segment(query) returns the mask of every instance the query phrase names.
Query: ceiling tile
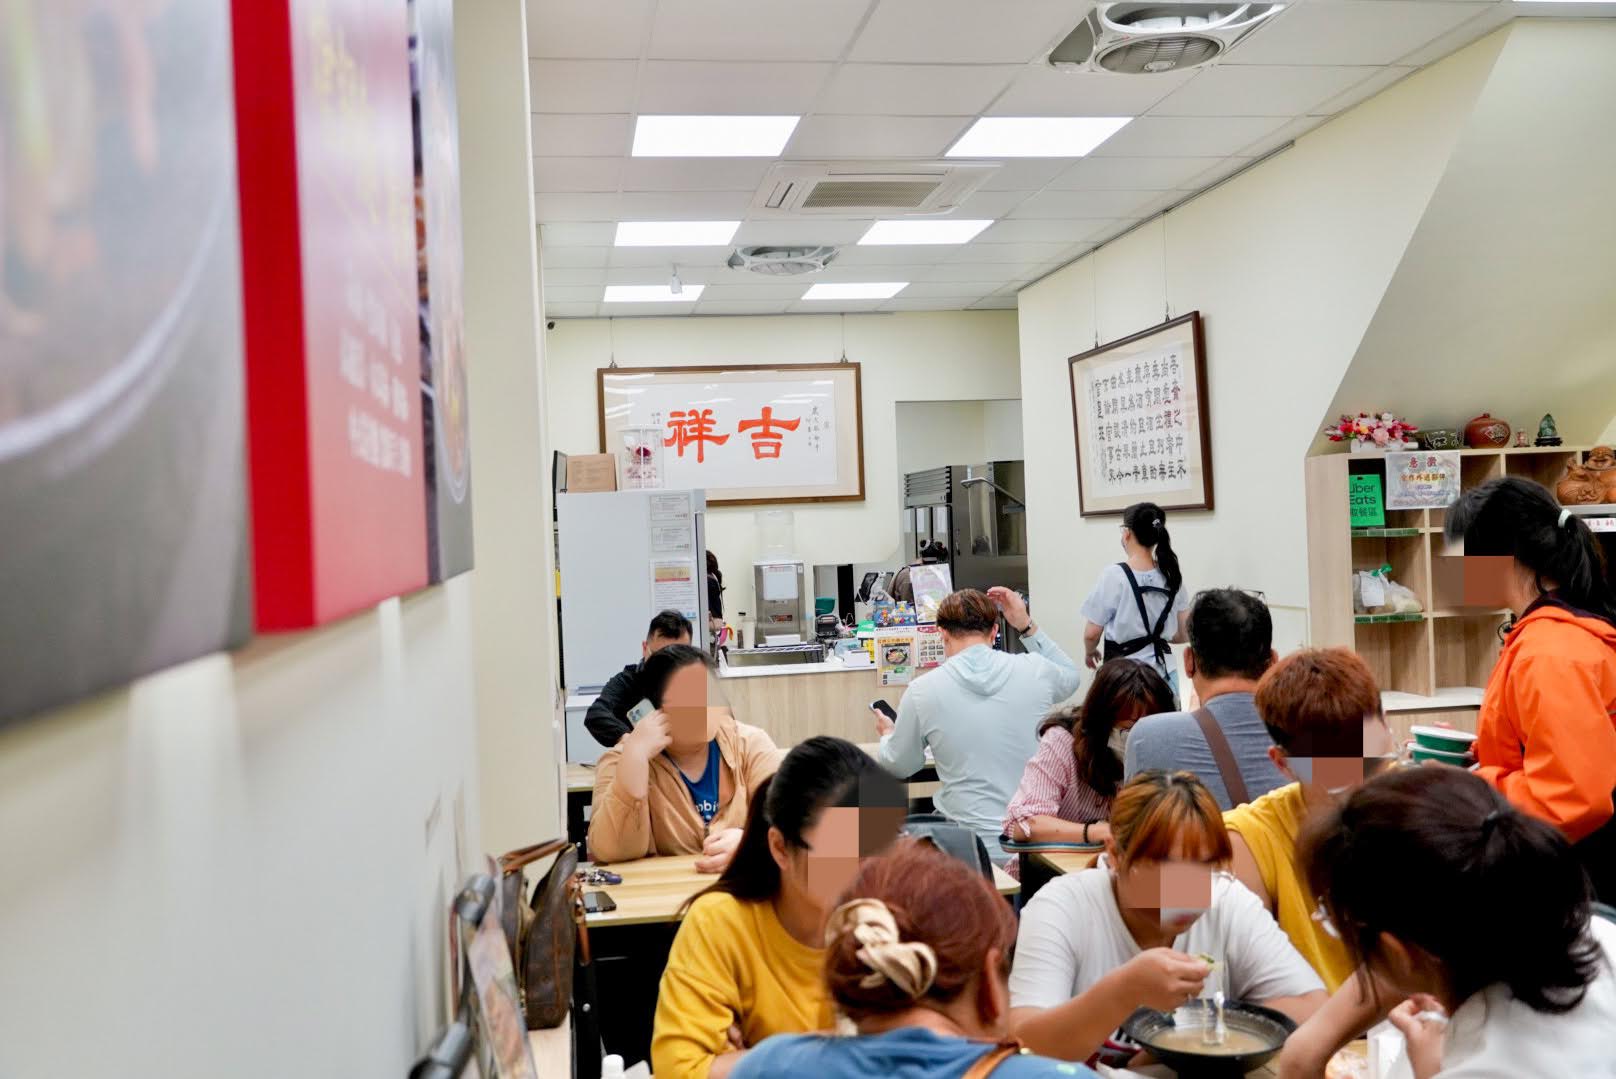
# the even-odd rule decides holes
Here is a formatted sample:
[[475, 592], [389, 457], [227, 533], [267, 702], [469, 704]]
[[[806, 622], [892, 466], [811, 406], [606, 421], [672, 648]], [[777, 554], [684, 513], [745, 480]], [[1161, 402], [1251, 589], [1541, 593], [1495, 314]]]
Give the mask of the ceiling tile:
[[544, 306], [544, 313], [551, 318], [593, 318], [599, 314], [599, 305], [595, 303], [556, 303], [547, 301]]
[[1039, 219], [1063, 218], [1110, 219], [1137, 217], [1141, 206], [1152, 199], [1152, 193], [1147, 191], [1105, 190], [1047, 190], [1027, 200], [1013, 213], [1012, 217]]
[[824, 314], [876, 312], [887, 300], [844, 300], [826, 301], [822, 300], [808, 301], [799, 300], [788, 307], [788, 312], [792, 314]]
[[1035, 192], [1028, 190], [981, 190], [965, 198], [957, 208], [949, 213], [946, 217], [976, 220], [996, 220], [1006, 216]]
[[[1510, 21], [1518, 15], [1530, 15], [1530, 10], [1517, 4], [1504, 2], [1485, 5], [1479, 14], [1448, 32], [1438, 36], [1412, 52], [1397, 59], [1399, 64], [1417, 67], [1432, 63], [1469, 44]], [[1609, 4], [1599, 8], [1590, 8], [1585, 5], [1570, 9], [1557, 5], [1552, 11], [1556, 14], [1572, 14], [1592, 16], [1595, 12], [1614, 13]]]
[[740, 60], [750, 61], [835, 60], [842, 56], [868, 6], [869, 0], [813, 0], [812, 4], [793, 0], [658, 0], [648, 56], [655, 59]]
[[530, 111], [541, 113], [628, 113], [634, 110], [636, 60], [581, 60], [537, 59], [529, 61], [530, 77]]
[[601, 114], [560, 115], [535, 113], [531, 117], [533, 152], [535, 156], [624, 156], [629, 152], [631, 140], [631, 117], [625, 115]]
[[1095, 153], [1100, 156], [1190, 156], [1223, 157], [1283, 126], [1284, 120], [1276, 118], [1176, 118], [1147, 116], [1136, 120], [1104, 143]]
[[897, 312], [912, 311], [949, 311], [964, 310], [981, 297], [975, 296], [956, 298], [939, 298], [929, 299], [910, 297], [911, 287], [898, 296], [888, 301], [882, 306], [881, 310]]
[[616, 229], [615, 222], [564, 222], [545, 225], [541, 231], [544, 247], [590, 247], [609, 248], [614, 240]]
[[974, 243], [960, 250], [948, 259], [949, 263], [966, 263], [974, 265], [998, 265], [1002, 268], [1007, 265], [1026, 266], [1049, 262], [1063, 254], [1071, 244], [1063, 241], [985, 244], [979, 245]]
[[[669, 285], [671, 276], [671, 267], [667, 262], [659, 265], [616, 267], [609, 268], [606, 272], [606, 283], [614, 285]], [[727, 274], [727, 270], [720, 266], [697, 266], [681, 264], [678, 269], [681, 282], [687, 285], [708, 285], [711, 278], [721, 272]]]
[[551, 288], [559, 286], [604, 285], [606, 281], [606, 270], [602, 268], [580, 268], [555, 266], [547, 257], [544, 268], [543, 281], [547, 295]]
[[1458, 2], [1415, 2], [1411, 0], [1308, 0], [1280, 13], [1254, 34], [1232, 54], [1240, 64], [1315, 65], [1388, 65], [1480, 14], [1488, 4]]
[[[584, 268], [603, 268], [608, 265], [610, 256], [613, 249], [609, 247], [577, 247], [551, 246], [547, 238], [546, 245], [543, 249], [543, 264], [546, 275], [553, 269]], [[549, 226], [549, 228], [566, 226]]]
[[875, 219], [794, 218], [752, 220], [743, 222], [734, 242], [737, 246], [750, 245], [853, 245], [869, 228]]
[[679, 265], [683, 277], [687, 267], [699, 267], [705, 270], [723, 266], [733, 249], [727, 246], [718, 247], [612, 247], [608, 265], [613, 268], [660, 268], [665, 277], [674, 263]]
[[990, 294], [1001, 287], [1001, 281], [962, 282], [947, 281], [943, 282], [921, 281], [912, 283], [901, 293], [899, 297], [918, 300], [923, 299], [973, 300]]
[[984, 245], [1058, 242], [1067, 244], [1089, 239], [1112, 222], [1073, 218], [1053, 220], [1012, 218], [996, 223], [977, 237], [970, 246], [973, 251]]
[[1366, 79], [1339, 95], [1311, 108], [1308, 113], [1317, 116], [1328, 116], [1348, 109], [1374, 96], [1404, 78], [1415, 69], [1404, 65], [1373, 69], [1373, 73]]
[[600, 307], [601, 314], [610, 317], [674, 317], [693, 314], [697, 305], [695, 301], [687, 303], [681, 302], [601, 302]]
[[705, 291], [701, 300], [694, 312], [699, 315], [734, 316], [743, 316], [777, 314], [785, 314], [794, 300], [750, 301], [739, 300], [708, 302]]
[[773, 161], [753, 158], [630, 158], [623, 162], [622, 187], [625, 191], [646, 192], [702, 190], [756, 192]]
[[[722, 283], [710, 283], [702, 294], [703, 307], [709, 302], [736, 301], [794, 301], [799, 299], [812, 282], [819, 279], [817, 275], [804, 275], [788, 278], [773, 278], [748, 273], [744, 275], [731, 275], [724, 278]], [[728, 283], [740, 276], [749, 277], [750, 281], [739, 283]]]
[[577, 285], [551, 285], [547, 281], [543, 292], [546, 302], [569, 303], [599, 302], [603, 293], [603, 284]]
[[968, 309], [973, 310], [1015, 310], [1018, 305], [1018, 298], [1012, 294], [1008, 296], [992, 296], [974, 304]]
[[752, 199], [752, 191], [668, 191], [664, 192], [626, 192], [620, 196], [616, 220], [654, 221], [701, 220], [742, 220]]
[[1131, 191], [1171, 190], [1183, 186], [1189, 179], [1206, 171], [1221, 159], [1209, 157], [1088, 157], [1076, 163], [1049, 184], [1052, 190]]
[[1035, 191], [1044, 187], [1070, 167], [1070, 159], [1025, 158], [1004, 161], [983, 185], [982, 190], [988, 191], [1001, 190]]
[[757, 115], [802, 115], [811, 110], [820, 88], [834, 67], [826, 63], [789, 63], [668, 61], [648, 61], [641, 72], [637, 112], [644, 114], [704, 114], [727, 115], [742, 112]]
[[653, 0], [539, 0], [527, 4], [528, 55], [536, 57], [638, 58], [649, 20]]
[[1024, 276], [1024, 267], [1013, 263], [943, 263], [935, 266], [919, 267], [914, 270], [913, 281], [946, 282], [996, 283], [1000, 285]]
[[616, 220], [619, 195], [612, 193], [564, 193], [560, 194], [537, 194], [534, 201], [535, 215], [540, 224], [555, 222], [597, 222], [603, 219]]
[[1096, 72], [1069, 72], [1057, 70], [1041, 61], [1028, 66], [989, 111], [990, 115], [1025, 116], [1136, 116], [1144, 113], [1157, 102], [1189, 82], [1198, 73], [1193, 70], [1138, 76]]
[[535, 190], [541, 193], [572, 192], [617, 192], [624, 159], [608, 157], [536, 157], [533, 162]]
[[1264, 116], [1291, 117], [1308, 112], [1321, 103], [1340, 94], [1374, 73], [1374, 69], [1365, 67], [1232, 66], [1224, 65], [1203, 71], [1190, 83], [1150, 109], [1150, 116]]
[[833, 264], [841, 267], [858, 266], [928, 265], [944, 261], [955, 249], [955, 245], [882, 245], [862, 246], [850, 245], [843, 248]]
[[934, 115], [974, 115], [981, 112], [1021, 68], [1017, 66], [847, 64], [840, 67], [815, 106], [815, 112], [837, 114]]
[[852, 48], [849, 60], [875, 62], [1027, 63], [1057, 44], [1083, 17], [1085, 5], [1065, 0], [1016, 0], [1011, 14], [1004, 5], [976, 0], [882, 0]]
[[825, 158], [939, 158], [971, 121], [968, 117], [817, 116], [804, 118], [787, 147], [786, 157], [801, 160]]

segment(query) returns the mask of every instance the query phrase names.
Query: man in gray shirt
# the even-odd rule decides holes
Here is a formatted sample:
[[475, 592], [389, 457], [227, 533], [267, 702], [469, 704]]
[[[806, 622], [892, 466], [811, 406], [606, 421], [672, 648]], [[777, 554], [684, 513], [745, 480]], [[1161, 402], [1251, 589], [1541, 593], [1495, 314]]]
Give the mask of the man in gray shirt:
[[[1251, 801], [1289, 782], [1268, 756], [1272, 741], [1256, 709], [1253, 698], [1257, 681], [1274, 661], [1271, 615], [1262, 599], [1237, 589], [1212, 589], [1197, 594], [1187, 620], [1189, 643], [1183, 662], [1202, 706], [1209, 711], [1227, 740]], [[1125, 772], [1128, 777], [1145, 770], [1187, 770], [1197, 774], [1225, 811], [1235, 805], [1204, 734], [1190, 711], [1145, 716], [1131, 729], [1126, 743]]]

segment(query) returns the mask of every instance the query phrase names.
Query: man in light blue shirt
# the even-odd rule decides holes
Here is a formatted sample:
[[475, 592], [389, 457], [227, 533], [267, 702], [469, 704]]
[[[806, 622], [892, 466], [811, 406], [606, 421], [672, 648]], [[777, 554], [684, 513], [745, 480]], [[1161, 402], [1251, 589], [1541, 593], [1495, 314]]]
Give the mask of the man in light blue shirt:
[[[1262, 599], [1237, 589], [1212, 589], [1197, 594], [1187, 620], [1189, 643], [1183, 661], [1202, 707], [1209, 711], [1228, 743], [1250, 801], [1291, 782], [1275, 765], [1268, 752], [1274, 743], [1253, 702], [1257, 682], [1274, 661], [1271, 615]], [[1144, 770], [1190, 771], [1196, 773], [1225, 811], [1235, 804], [1216, 762], [1213, 751], [1192, 712], [1172, 712], [1143, 717], [1128, 733], [1124, 771], [1128, 778]]]
[[[877, 716], [882, 736], [878, 755], [882, 764], [899, 777], [909, 776], [923, 768], [929, 746], [942, 787], [933, 801], [938, 812], [976, 832], [996, 862], [1006, 809], [1037, 746], [1037, 725], [1052, 709], [1078, 691], [1082, 672], [1051, 638], [1037, 630], [1020, 595], [1001, 586], [986, 593], [971, 589], [953, 593], [939, 606], [937, 620], [948, 659], [942, 666], [914, 682], [901, 699], [896, 722]], [[993, 650], [1001, 609], [1008, 624], [1020, 633], [1028, 654], [1013, 655]]]

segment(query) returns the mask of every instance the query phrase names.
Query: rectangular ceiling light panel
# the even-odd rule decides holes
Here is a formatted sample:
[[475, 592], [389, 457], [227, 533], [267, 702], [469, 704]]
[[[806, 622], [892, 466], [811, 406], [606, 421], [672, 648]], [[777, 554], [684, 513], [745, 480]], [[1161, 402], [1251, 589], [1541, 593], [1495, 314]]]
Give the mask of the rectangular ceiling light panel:
[[642, 115], [637, 118], [632, 150], [634, 157], [777, 157], [782, 153], [801, 117], [795, 116], [724, 116]]
[[813, 285], [803, 296], [802, 300], [852, 300], [889, 299], [907, 287], [908, 282], [875, 282], [873, 283], [822, 283]]
[[739, 221], [669, 221], [665, 222], [621, 222], [617, 224], [614, 245], [622, 247], [643, 246], [676, 246], [680, 247], [729, 246], [740, 225]]
[[947, 152], [946, 157], [997, 158], [1035, 157], [1043, 158], [1084, 157], [1131, 121], [1132, 117], [985, 117], [977, 120]]
[[888, 220], [877, 221], [859, 241], [859, 245], [921, 245], [966, 243], [995, 222], [991, 220], [941, 218], [937, 219]]
[[658, 302], [689, 303], [698, 300], [703, 290], [704, 285], [684, 285], [679, 293], [672, 292], [670, 285], [607, 285], [603, 297], [603, 302], [609, 303], [632, 302]]

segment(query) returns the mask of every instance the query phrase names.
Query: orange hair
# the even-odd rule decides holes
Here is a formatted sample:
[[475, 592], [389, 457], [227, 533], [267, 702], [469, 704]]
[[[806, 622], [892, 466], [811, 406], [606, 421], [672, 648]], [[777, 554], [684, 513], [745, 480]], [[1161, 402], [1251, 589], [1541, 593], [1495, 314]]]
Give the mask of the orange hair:
[[1288, 753], [1299, 756], [1359, 756], [1362, 751], [1362, 722], [1382, 717], [1381, 697], [1372, 671], [1360, 655], [1345, 647], [1301, 649], [1281, 659], [1264, 674], [1255, 689], [1255, 706], [1274, 742]]
[[1163, 861], [1177, 852], [1194, 859], [1223, 865], [1232, 860], [1232, 849], [1218, 803], [1193, 772], [1152, 770], [1136, 774], [1121, 788], [1110, 809], [1110, 825], [1121, 870], [1138, 861]]

